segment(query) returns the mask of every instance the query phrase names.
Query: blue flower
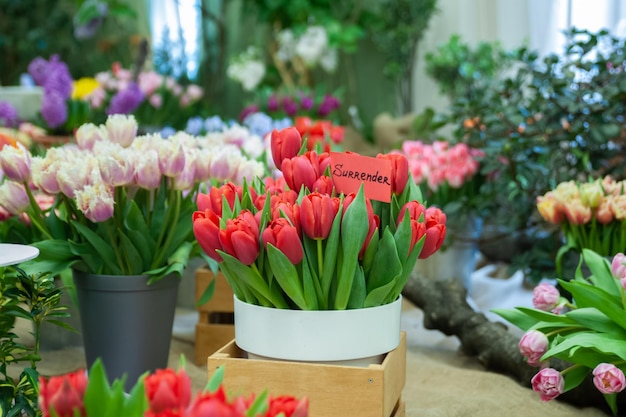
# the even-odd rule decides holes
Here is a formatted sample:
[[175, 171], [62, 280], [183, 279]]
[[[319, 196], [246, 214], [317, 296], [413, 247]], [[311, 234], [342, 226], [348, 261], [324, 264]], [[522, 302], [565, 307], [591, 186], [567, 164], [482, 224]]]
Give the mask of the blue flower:
[[204, 129], [208, 132], [218, 132], [223, 130], [227, 126], [226, 125], [219, 116], [215, 115], [216, 116], [209, 117], [204, 120]]
[[187, 122], [185, 129], [186, 132], [192, 135], [199, 135], [202, 133], [204, 122], [202, 118], [203, 117], [197, 116], [189, 119]]

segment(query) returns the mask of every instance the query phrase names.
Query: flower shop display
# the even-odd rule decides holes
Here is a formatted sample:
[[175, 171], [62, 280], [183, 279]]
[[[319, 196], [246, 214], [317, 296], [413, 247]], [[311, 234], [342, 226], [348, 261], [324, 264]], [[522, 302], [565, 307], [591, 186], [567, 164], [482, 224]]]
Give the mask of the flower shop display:
[[[279, 178], [258, 179], [240, 187], [230, 184], [211, 188], [207, 194], [198, 194], [198, 209], [193, 216], [193, 228], [197, 241], [208, 256], [217, 261], [235, 294], [235, 326], [237, 343], [243, 335], [238, 334], [238, 303], [252, 304], [258, 307], [297, 313], [307, 310], [328, 314], [328, 310], [366, 309], [396, 302], [418, 258], [425, 259], [440, 248], [446, 233], [445, 216], [439, 208], [424, 208], [418, 186], [409, 179], [407, 159], [401, 155], [379, 155], [376, 159], [352, 153], [306, 151], [307, 147], [297, 129], [293, 127], [271, 133], [271, 152], [275, 164], [282, 174]], [[274, 328], [265, 338], [278, 339], [277, 332], [290, 329]], [[396, 347], [400, 331], [395, 327]], [[253, 347], [251, 351], [268, 357], [267, 352], [255, 352]], [[370, 333], [370, 342], [377, 337]], [[367, 356], [384, 353], [379, 351]], [[301, 343], [292, 339], [290, 343]]]
[[34, 58], [28, 65], [28, 73], [32, 78], [35, 84], [43, 88], [43, 93], [40, 112], [41, 122], [32, 121], [46, 129], [50, 135], [65, 136], [73, 133], [74, 129], [90, 120], [89, 104], [74, 94], [74, 81], [66, 63], [62, 61], [58, 55], [53, 55], [47, 60], [41, 57]]
[[253, 416], [276, 417], [308, 417], [308, 401], [306, 397], [299, 399], [289, 395], [272, 395], [265, 390], [259, 395], [242, 396], [226, 392], [222, 384], [223, 374], [229, 371], [222, 368], [218, 369], [203, 391], [196, 393], [192, 392], [191, 380], [185, 371], [183, 360], [179, 369], [163, 368], [142, 376], [129, 391], [125, 392], [123, 379], [115, 379], [112, 383], [108, 382], [106, 370], [101, 361], [96, 361], [90, 368], [88, 373], [84, 370], [75, 371], [68, 374], [39, 379], [39, 404], [44, 417], [100, 417], [107, 417], [115, 415], [130, 417], [150, 417], [159, 416], [182, 417], [212, 417], [219, 416], [238, 417]]
[[[48, 149], [44, 156], [33, 156], [23, 147], [4, 146], [0, 152], [0, 164], [7, 178], [3, 185], [7, 199], [13, 204], [5, 208], [15, 215], [26, 213], [37, 236], [33, 244], [42, 251], [38, 258], [22, 265], [27, 270], [44, 270], [57, 274], [71, 267], [77, 289], [87, 361], [90, 365], [98, 357], [102, 357], [112, 378], [128, 372], [130, 382], [146, 370], [161, 366], [167, 360], [179, 279], [190, 257], [199, 252], [193, 234], [191, 218], [199, 189], [209, 181], [232, 181], [240, 184], [243, 178], [253, 178], [266, 172], [262, 163], [249, 159], [235, 146], [181, 133], [165, 140], [158, 135], [136, 136], [137, 124], [133, 116], [115, 115], [109, 117], [105, 125], [84, 124], [76, 131], [76, 143]], [[43, 211], [33, 196], [38, 192], [55, 196], [54, 204]], [[142, 338], [135, 337], [137, 329], [142, 329]]]
[[558, 276], [562, 276], [562, 258], [570, 250], [580, 253], [583, 249], [589, 249], [605, 257], [612, 257], [626, 248], [626, 234], [623, 228], [623, 221], [626, 217], [623, 207], [623, 202], [626, 197], [624, 193], [624, 182], [615, 180], [610, 175], [585, 182], [568, 181], [558, 184], [556, 188], [537, 198], [537, 209], [544, 220], [559, 227], [561, 231], [565, 241], [557, 253], [556, 262]]
[[420, 187], [425, 200], [429, 206], [440, 207], [446, 215], [448, 232], [442, 249], [424, 262], [418, 263], [416, 270], [426, 277], [433, 279], [456, 279], [469, 289], [471, 275], [475, 268], [478, 249], [478, 241], [480, 237], [487, 198], [481, 192], [480, 188], [485, 178], [480, 172], [480, 164], [485, 152], [470, 147], [463, 143], [452, 144], [446, 141], [435, 141], [431, 143], [415, 140], [403, 142], [401, 148], [398, 152], [407, 157], [410, 171], [413, 179]]
[[84, 97], [91, 105], [92, 111], [105, 115], [116, 114], [132, 114], [136, 117], [141, 129], [153, 128], [158, 130], [165, 126], [169, 126], [177, 130], [182, 130], [187, 119], [199, 111], [198, 105], [204, 94], [201, 87], [192, 83], [185, 85], [171, 76], [164, 76], [153, 70], [134, 70], [126, 69], [116, 62], [111, 66], [111, 70], [97, 73], [92, 80], [96, 87]]
[[[582, 249], [582, 257], [591, 275], [584, 278], [580, 265], [573, 280], [558, 280], [558, 284], [571, 294], [572, 302], [560, 294], [559, 290], [549, 284], [542, 284], [535, 288], [533, 295], [533, 308], [518, 307], [513, 310], [497, 309], [493, 311], [526, 332], [519, 342], [520, 353], [527, 359], [527, 364], [540, 368], [532, 380], [532, 389], [540, 394], [541, 401], [549, 401], [578, 386], [587, 378], [592, 378], [593, 384], [604, 396], [613, 414], [617, 416], [617, 395], [626, 388], [626, 381], [624, 376], [626, 356], [623, 345], [626, 338], [626, 274], [626, 256], [621, 252], [616, 254], [610, 262], [604, 257], [590, 249]], [[555, 369], [551, 359], [560, 359], [568, 365], [565, 369]]]

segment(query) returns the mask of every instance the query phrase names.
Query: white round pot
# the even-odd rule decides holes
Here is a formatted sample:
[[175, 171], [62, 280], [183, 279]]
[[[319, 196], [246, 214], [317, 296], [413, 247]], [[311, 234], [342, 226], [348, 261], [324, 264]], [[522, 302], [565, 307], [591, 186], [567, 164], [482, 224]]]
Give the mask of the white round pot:
[[361, 309], [308, 311], [271, 308], [241, 302], [235, 295], [234, 302], [235, 340], [237, 345], [248, 354], [275, 359], [310, 362], [331, 362], [340, 361], [344, 364], [366, 366], [370, 363], [380, 363], [380, 356], [395, 349], [399, 345], [400, 339], [401, 297], [393, 303], [375, 307]]

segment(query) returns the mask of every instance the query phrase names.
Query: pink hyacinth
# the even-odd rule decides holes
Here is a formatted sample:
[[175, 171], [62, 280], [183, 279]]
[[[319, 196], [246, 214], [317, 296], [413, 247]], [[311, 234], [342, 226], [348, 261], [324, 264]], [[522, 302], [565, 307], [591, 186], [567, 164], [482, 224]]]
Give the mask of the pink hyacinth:
[[536, 330], [531, 330], [526, 332], [520, 340], [519, 345], [520, 353], [527, 358], [528, 365], [533, 366], [541, 366], [541, 357], [546, 353], [549, 342], [544, 333]]
[[552, 285], [546, 283], [542, 283], [533, 288], [533, 297], [532, 301], [535, 308], [544, 311], [550, 311], [554, 309], [557, 305], [560, 299], [560, 294], [558, 290]]
[[622, 370], [621, 370], [612, 364], [606, 363], [598, 364], [593, 371], [593, 383], [600, 392], [604, 394], [611, 394], [620, 392], [626, 388], [626, 379]]
[[533, 391], [540, 393], [540, 397], [542, 401], [549, 401], [559, 396], [564, 390], [564, 379], [560, 372], [552, 368], [544, 368], [537, 373], [531, 380], [531, 383]]

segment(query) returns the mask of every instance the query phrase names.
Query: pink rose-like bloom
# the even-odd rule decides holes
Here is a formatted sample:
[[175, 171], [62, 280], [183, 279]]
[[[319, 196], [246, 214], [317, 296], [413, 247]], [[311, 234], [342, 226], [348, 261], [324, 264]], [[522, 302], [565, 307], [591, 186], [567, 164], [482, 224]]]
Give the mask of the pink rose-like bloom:
[[604, 394], [611, 394], [623, 391], [626, 386], [626, 379], [622, 370], [621, 370], [612, 364], [606, 363], [601, 363], [595, 367], [592, 373], [594, 377], [593, 382], [597, 389]]
[[544, 368], [537, 373], [531, 380], [531, 383], [533, 391], [540, 393], [541, 400], [545, 402], [554, 399], [564, 392], [564, 379], [560, 372], [552, 368]]
[[536, 330], [530, 330], [524, 334], [519, 343], [520, 353], [527, 358], [528, 365], [533, 366], [541, 366], [541, 358], [547, 350], [549, 342], [544, 333]]
[[533, 297], [532, 301], [535, 308], [544, 311], [550, 311], [556, 307], [560, 299], [560, 294], [558, 290], [553, 286], [549, 284], [545, 283], [541, 283], [533, 289]]
[[614, 277], [619, 279], [626, 278], [626, 255], [622, 253], [617, 253], [614, 257], [612, 261], [611, 268], [612, 273]]

